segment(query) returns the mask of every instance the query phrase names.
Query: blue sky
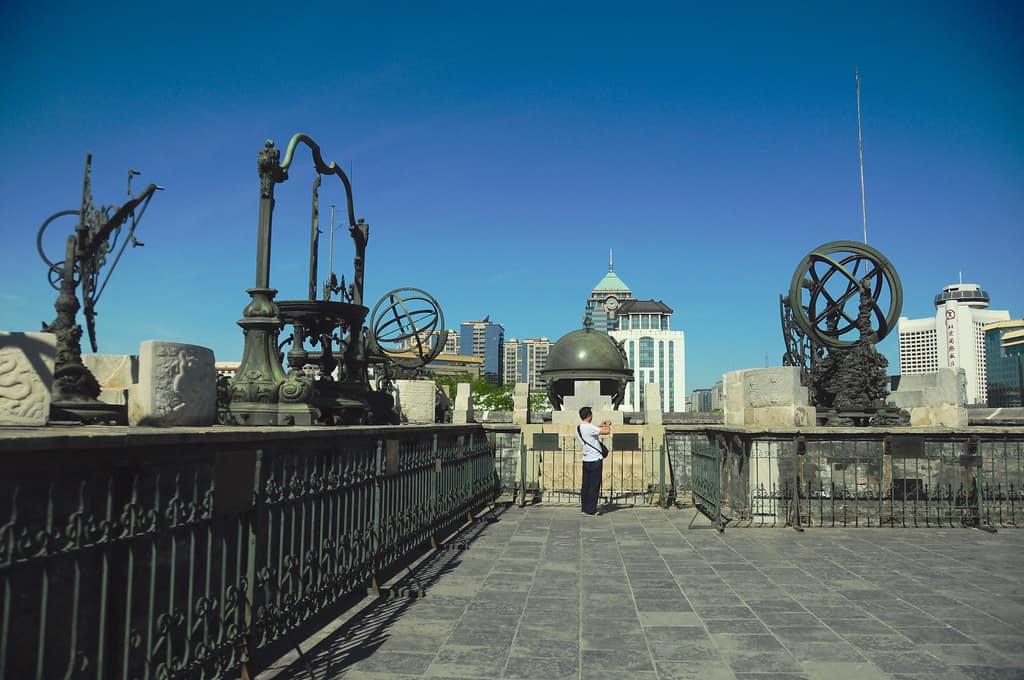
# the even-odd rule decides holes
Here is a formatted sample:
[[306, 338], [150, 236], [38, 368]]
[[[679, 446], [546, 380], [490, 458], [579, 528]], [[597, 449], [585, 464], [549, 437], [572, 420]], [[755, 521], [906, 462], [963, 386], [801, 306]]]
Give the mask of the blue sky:
[[[245, 3], [84, 4], [55, 2], [0, 5], [0, 75], [4, 96], [0, 124], [7, 160], [2, 164], [0, 329], [33, 330], [53, 317], [53, 297], [33, 244], [39, 224], [54, 211], [79, 207], [83, 155], [92, 150], [96, 202], [122, 203], [127, 169], [167, 188], [151, 204], [137, 236], [147, 245], [125, 255], [98, 307], [100, 352], [130, 353], [145, 339], [179, 340], [212, 347], [220, 360], [240, 359], [243, 338], [236, 324], [253, 283], [258, 192], [255, 155], [267, 137], [283, 146], [296, 131], [311, 134], [328, 158], [353, 169], [356, 211], [371, 225], [365, 292], [370, 304], [393, 287], [419, 286], [440, 299], [450, 327], [488, 314], [512, 336], [557, 338], [579, 326], [584, 300], [607, 269], [608, 249], [614, 248], [616, 270], [638, 297], [661, 299], [674, 309], [673, 327], [687, 332], [687, 389], [710, 386], [725, 371], [780, 363], [779, 298], [804, 254], [822, 242], [862, 238], [853, 69], [861, 69], [869, 243], [887, 255], [903, 277], [906, 316], [930, 315], [934, 293], [958, 279], [983, 284], [996, 307], [1024, 316], [1024, 47], [1018, 37], [1024, 13], [1019, 3], [720, 3], [714, 8], [683, 4], [457, 3]], [[282, 299], [304, 297], [307, 279], [309, 156], [303, 153], [278, 193], [271, 278]], [[351, 243], [343, 230], [334, 255], [351, 277]], [[71, 224], [65, 223], [46, 244], [56, 254]], [[880, 345], [897, 370], [895, 338]], [[322, 192], [321, 206], [342, 202], [341, 193]]]

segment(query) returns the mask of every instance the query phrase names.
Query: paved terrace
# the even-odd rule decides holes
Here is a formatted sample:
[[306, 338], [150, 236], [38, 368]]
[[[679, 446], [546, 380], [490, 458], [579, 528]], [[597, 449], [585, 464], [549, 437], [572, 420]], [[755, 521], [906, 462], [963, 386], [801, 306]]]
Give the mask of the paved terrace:
[[[1024, 531], [1005, 530], [993, 535], [970, 529], [808, 529], [803, 535], [790, 529], [729, 529], [722, 536], [700, 521], [689, 530], [690, 510], [621, 509], [590, 519], [572, 508], [535, 506], [498, 511], [497, 521], [476, 523], [461, 536], [466, 545], [434, 553], [395, 584], [394, 596], [373, 601], [320, 637], [302, 644], [303, 657], [281, 660], [264, 678], [399, 678], [664, 679], [745, 680], [1004, 679], [1024, 677]], [[420, 587], [424, 595], [409, 598], [406, 589]]]

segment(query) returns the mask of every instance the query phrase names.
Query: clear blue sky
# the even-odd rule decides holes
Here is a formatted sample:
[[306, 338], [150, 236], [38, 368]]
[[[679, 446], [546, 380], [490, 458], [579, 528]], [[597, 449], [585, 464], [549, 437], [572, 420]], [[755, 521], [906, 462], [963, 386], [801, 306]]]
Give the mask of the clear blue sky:
[[[300, 130], [320, 142], [327, 158], [354, 168], [356, 212], [371, 224], [365, 283], [369, 302], [399, 285], [425, 288], [441, 301], [450, 327], [488, 314], [512, 336], [557, 338], [579, 326], [585, 297], [607, 270], [608, 249], [614, 247], [616, 270], [639, 297], [662, 299], [675, 310], [673, 325], [687, 333], [687, 389], [710, 386], [724, 371], [779, 363], [782, 350], [777, 301], [802, 257], [821, 242], [862, 238], [853, 69], [861, 70], [869, 240], [896, 264], [905, 285], [905, 316], [929, 315], [938, 289], [962, 276], [990, 291], [994, 307], [1024, 316], [1024, 48], [1021, 3], [723, 3], [712, 10], [695, 4], [443, 3], [322, 3], [100, 3], [6, 3], [0, 4], [0, 125], [6, 158], [0, 169], [0, 227], [3, 237], [0, 329], [33, 330], [53, 317], [53, 297], [34, 247], [35, 232], [46, 215], [78, 206], [83, 155], [92, 150], [97, 202], [122, 203], [127, 169], [167, 188], [153, 200], [138, 235], [147, 246], [127, 253], [98, 307], [100, 352], [130, 353], [145, 339], [179, 340], [213, 347], [219, 360], [239, 359], [243, 345], [239, 319], [253, 281], [258, 190], [255, 155], [267, 137], [283, 145]], [[311, 172], [307, 152], [278, 196], [271, 281], [283, 298], [305, 297]], [[350, 273], [351, 243], [341, 231], [335, 257]], [[881, 346], [897, 368], [895, 340]], [[63, 237], [56, 233], [47, 246], [57, 254]], [[325, 191], [321, 205], [342, 200]]]

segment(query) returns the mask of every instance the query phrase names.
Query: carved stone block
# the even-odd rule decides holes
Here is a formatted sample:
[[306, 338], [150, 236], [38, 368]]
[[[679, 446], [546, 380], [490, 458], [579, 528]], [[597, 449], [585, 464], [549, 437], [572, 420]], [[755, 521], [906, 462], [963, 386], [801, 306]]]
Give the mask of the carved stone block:
[[186, 344], [149, 340], [141, 343], [139, 355], [139, 383], [131, 392], [128, 412], [130, 425], [157, 426], [204, 426], [213, 424], [216, 416], [216, 376], [213, 351], [207, 348]]
[[649, 425], [661, 425], [663, 421], [663, 416], [661, 402], [661, 393], [659, 383], [647, 383], [644, 387], [644, 422]]
[[0, 332], [0, 426], [42, 426], [48, 424], [56, 348], [56, 335], [49, 333]]
[[552, 422], [556, 425], [571, 425], [573, 429], [580, 422], [578, 410], [584, 406], [591, 406], [593, 413], [592, 423], [597, 424], [609, 419], [613, 425], [621, 425], [624, 421], [624, 412], [614, 409], [611, 397], [600, 393], [600, 380], [575, 380], [574, 385], [574, 394], [563, 397], [563, 404], [561, 410], [552, 413]]
[[436, 388], [435, 383], [430, 380], [395, 380], [397, 406], [404, 422], [415, 424], [430, 424], [435, 422], [435, 410]]
[[516, 383], [513, 395], [514, 404], [513, 419], [513, 423], [518, 424], [527, 424], [529, 421], [529, 383]]

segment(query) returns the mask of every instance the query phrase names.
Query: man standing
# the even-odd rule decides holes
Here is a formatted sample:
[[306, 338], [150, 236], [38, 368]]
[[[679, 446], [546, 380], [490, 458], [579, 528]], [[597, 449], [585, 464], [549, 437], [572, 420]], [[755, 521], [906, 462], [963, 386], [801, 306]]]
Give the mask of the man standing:
[[583, 514], [593, 516], [598, 515], [597, 506], [603, 471], [603, 459], [607, 454], [607, 450], [602, 443], [599, 437], [610, 434], [612, 421], [606, 420], [599, 426], [592, 424], [593, 415], [591, 407], [585, 406], [578, 411], [581, 421], [577, 428], [578, 439], [582, 453], [582, 464], [583, 468], [582, 477], [581, 502]]

